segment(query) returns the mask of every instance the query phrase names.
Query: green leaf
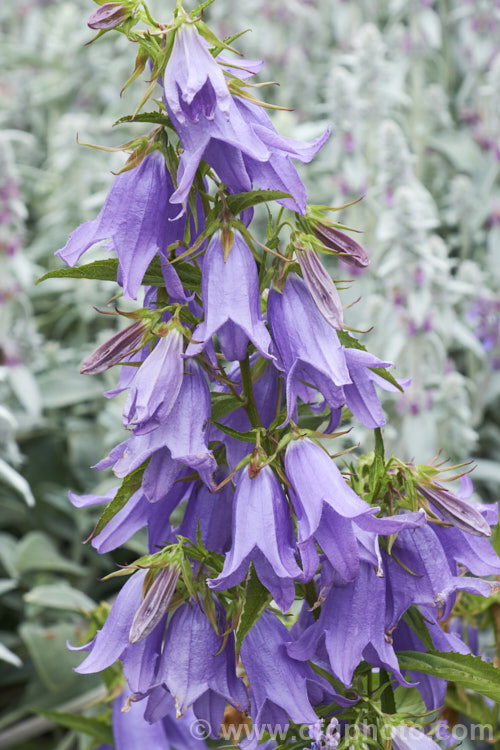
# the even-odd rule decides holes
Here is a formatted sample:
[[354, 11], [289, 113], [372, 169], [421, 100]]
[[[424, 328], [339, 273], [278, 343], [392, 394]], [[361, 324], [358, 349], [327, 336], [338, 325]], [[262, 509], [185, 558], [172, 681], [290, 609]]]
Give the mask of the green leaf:
[[25, 535], [19, 542], [16, 547], [14, 563], [18, 573], [23, 573], [35, 571], [55, 571], [68, 574], [77, 575], [86, 575], [85, 568], [67, 559], [59, 554], [50, 537], [46, 534], [40, 531], [33, 531]]
[[252, 567], [247, 586], [245, 600], [236, 632], [236, 649], [238, 653], [246, 635], [259, 619], [272, 599], [271, 595], [258, 578], [252, 565]]
[[116, 495], [113, 499], [106, 507], [99, 519], [92, 533], [90, 539], [95, 538], [118, 512], [124, 507], [131, 497], [140, 487], [142, 483], [142, 478], [147, 465], [149, 461], [149, 459], [143, 463], [143, 464], [130, 474], [124, 478], [120, 487]]
[[434, 645], [423, 616], [417, 606], [412, 605], [403, 616], [403, 619], [406, 623], [420, 639], [428, 651], [434, 651]]
[[77, 714], [66, 713], [58, 711], [46, 709], [36, 709], [35, 707], [34, 711], [48, 720], [66, 728], [87, 734], [102, 743], [114, 746], [114, 741], [111, 726], [101, 719], [88, 717]]
[[244, 442], [255, 444], [256, 442], [256, 430], [252, 430], [247, 432], [239, 432], [215, 420], [211, 419], [210, 421], [221, 431], [237, 440]]
[[212, 411], [212, 420], [218, 420], [235, 410], [242, 407], [242, 401], [232, 394], [213, 392], [211, 393]]
[[83, 633], [80, 627], [67, 623], [59, 623], [47, 628], [33, 623], [23, 623], [19, 629], [20, 635], [28, 651], [39, 677], [46, 689], [53, 693], [62, 694], [69, 691], [79, 681], [87, 679], [73, 672], [73, 668], [82, 662], [82, 653], [70, 651], [66, 646], [67, 641], [73, 644], [81, 641]]
[[[45, 274], [35, 283], [38, 284], [47, 279], [54, 278], [71, 278], [90, 279], [116, 282], [118, 267], [118, 259], [110, 258], [81, 266], [56, 269]], [[181, 262], [173, 265], [184, 286], [195, 291], [201, 291], [201, 272], [199, 268], [186, 262]], [[157, 255], [150, 264], [143, 278], [142, 283], [151, 286], [165, 286], [163, 275], [161, 269], [161, 260]]]
[[57, 583], [55, 584], [45, 584], [37, 586], [23, 596], [26, 602], [41, 606], [56, 609], [79, 612], [84, 611], [91, 611], [95, 608], [96, 604], [92, 599], [82, 592], [64, 583]]
[[383, 712], [391, 715], [396, 713], [396, 708], [394, 694], [392, 687], [390, 683], [391, 681], [387, 672], [385, 669], [380, 669], [379, 678], [380, 676], [379, 687], [384, 689], [381, 695], [381, 707]]
[[232, 213], [236, 215], [249, 208], [262, 203], [284, 199], [292, 197], [289, 193], [273, 190], [256, 190], [238, 194], [228, 195], [226, 198], [227, 204]]
[[404, 651], [397, 654], [401, 669], [421, 672], [435, 676], [468, 688], [495, 701], [500, 702], [500, 670], [491, 664], [483, 661], [480, 657], [452, 652], [447, 653], [434, 651], [427, 653]]

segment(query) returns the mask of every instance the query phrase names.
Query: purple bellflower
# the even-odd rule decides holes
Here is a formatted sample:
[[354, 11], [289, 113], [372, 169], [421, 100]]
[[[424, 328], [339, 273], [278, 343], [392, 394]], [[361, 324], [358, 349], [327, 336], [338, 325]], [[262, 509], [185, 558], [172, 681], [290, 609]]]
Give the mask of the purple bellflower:
[[[142, 747], [152, 750], [193, 750], [193, 737], [190, 730], [196, 718], [189, 712], [181, 719], [177, 721], [173, 715], [168, 715], [161, 721], [149, 723], [145, 715], [146, 703], [133, 701], [127, 706], [125, 691], [113, 702], [112, 715], [112, 724], [115, 750], [137, 750]], [[206, 744], [201, 738], [197, 738], [197, 746], [202, 750], [206, 749]], [[101, 746], [96, 750], [107, 750], [108, 746]]]
[[261, 315], [257, 266], [250, 250], [240, 233], [235, 231], [233, 247], [225, 261], [219, 232], [215, 235], [210, 242], [203, 259], [202, 296], [205, 313], [205, 320], [193, 330], [193, 340], [187, 348], [186, 355], [193, 356], [201, 352], [213, 335], [217, 334], [222, 352], [229, 361], [245, 359], [249, 339], [264, 357], [270, 358], [269, 351], [271, 340]]
[[136, 299], [144, 274], [157, 252], [164, 252], [169, 244], [184, 237], [185, 217], [176, 219], [176, 209], [168, 202], [174, 188], [164, 157], [157, 149], [146, 156], [138, 167], [120, 174], [116, 177], [104, 205], [96, 219], [84, 223], [71, 234], [66, 246], [56, 253], [70, 266], [74, 266], [82, 255], [96, 243], [109, 240], [119, 259], [119, 282], [123, 286], [124, 296], [130, 299]]
[[391, 732], [392, 746], [395, 750], [440, 750], [440, 746], [433, 739], [414, 727], [406, 725], [394, 726]]
[[286, 374], [286, 391], [288, 418], [297, 421], [297, 399], [300, 395], [306, 401], [311, 389], [304, 386], [302, 380], [318, 388], [333, 413], [329, 429], [335, 429], [340, 418], [341, 409], [345, 402], [342, 386], [351, 382], [345, 356], [345, 351], [339, 341], [337, 334], [321, 315], [304, 281], [295, 274], [289, 274], [282, 293], [271, 290], [268, 299], [268, 320], [272, 337]]
[[232, 546], [225, 560], [223, 570], [217, 578], [208, 581], [211, 588], [215, 590], [224, 590], [241, 582], [246, 574], [250, 563], [254, 563], [258, 578], [270, 592], [280, 608], [284, 611], [288, 610], [294, 600], [295, 590], [293, 579], [300, 575], [301, 571], [295, 559], [295, 542], [289, 509], [281, 486], [270, 467], [265, 465], [253, 479], [246, 470], [237, 485], [234, 500], [232, 528]]
[[224, 710], [227, 702], [243, 712], [248, 708], [248, 699], [245, 687], [241, 679], [236, 676], [236, 663], [234, 647], [234, 633], [230, 634], [222, 651], [222, 635], [226, 629], [225, 617], [217, 604], [215, 609], [219, 634], [215, 632], [214, 628], [197, 602], [186, 602], [177, 609], [168, 626], [164, 647], [156, 676], [157, 682], [164, 685], [174, 698], [177, 715], [182, 716], [191, 705], [197, 718], [208, 721], [212, 729], [212, 736], [217, 737], [223, 720]]
[[139, 570], [130, 577], [118, 594], [112, 606], [105, 623], [90, 643], [72, 650], [91, 652], [75, 670], [81, 674], [95, 673], [106, 669], [118, 659], [122, 660], [125, 676], [132, 692], [147, 692], [152, 684], [164, 634], [165, 618], [159, 621], [148, 637], [137, 643], [130, 643], [130, 630], [137, 611], [142, 606], [142, 591], [146, 570]]
[[351, 685], [352, 677], [355, 669], [363, 658], [374, 666], [383, 667], [393, 674], [400, 684], [408, 686], [400, 671], [394, 650], [387, 635], [381, 615], [385, 610], [385, 580], [377, 576], [371, 565], [363, 562], [359, 567], [359, 571], [355, 580], [344, 585], [334, 585], [327, 595], [321, 610], [319, 619], [303, 633], [297, 641], [288, 646], [288, 653], [294, 658], [305, 661], [313, 659], [324, 641], [333, 673], [347, 686]]
[[211, 411], [211, 405], [209, 388], [202, 370], [194, 360], [184, 360], [185, 372], [179, 394], [165, 423], [144, 435], [135, 435], [114, 448], [108, 457], [94, 467], [100, 470], [114, 465], [114, 473], [118, 476], [123, 477], [140, 466], [157, 451], [161, 451], [154, 465], [156, 469], [163, 466], [165, 485], [157, 478], [153, 469], [148, 475], [148, 491], [156, 493], [150, 499], [157, 501], [166, 494], [178, 476], [174, 461], [178, 464], [180, 472], [182, 462], [198, 472], [204, 481], [211, 483], [210, 477], [217, 467], [214, 457], [207, 444], [207, 426]]
[[[170, 118], [178, 134], [183, 148], [177, 177], [179, 186], [171, 198], [171, 203], [185, 203], [201, 158], [210, 163], [231, 193], [251, 190], [253, 185], [260, 188], [278, 190], [290, 193], [291, 198], [278, 201], [289, 208], [304, 213], [306, 208], [306, 191], [290, 159], [309, 162], [329, 137], [329, 129], [323, 136], [308, 144], [279, 136], [266, 113], [258, 106], [230, 94], [223, 77], [222, 69], [206, 48], [205, 43], [193, 27], [183, 31], [180, 40], [174, 42], [175, 54], [171, 57], [165, 73], [165, 104]], [[199, 71], [189, 73], [191, 62], [203, 58], [205, 64]]]
[[183, 335], [177, 328], [172, 326], [165, 335], [159, 337], [156, 345], [138, 369], [136, 374], [131, 384], [123, 414], [124, 425], [133, 430], [134, 434], [139, 435], [150, 432], [165, 422], [175, 403], [182, 385], [184, 364], [183, 355]]
[[176, 31], [171, 55], [164, 74], [164, 94], [166, 103], [181, 125], [185, 125], [189, 122], [196, 123], [203, 119], [213, 120], [216, 108], [227, 118], [229, 118], [231, 97], [222, 68], [209, 52], [207, 44], [192, 23], [184, 23]]
[[313, 707], [326, 699], [330, 702], [334, 701], [343, 706], [352, 705], [353, 702], [335, 693], [330, 684], [323, 678], [315, 674], [309, 664], [293, 659], [286, 650], [291, 638], [289, 630], [271, 612], [265, 612], [245, 637], [241, 649], [241, 659], [249, 680], [251, 701], [251, 715], [254, 727], [258, 730], [264, 725], [270, 728], [280, 724], [285, 725], [291, 720], [299, 724], [312, 724], [318, 720]]

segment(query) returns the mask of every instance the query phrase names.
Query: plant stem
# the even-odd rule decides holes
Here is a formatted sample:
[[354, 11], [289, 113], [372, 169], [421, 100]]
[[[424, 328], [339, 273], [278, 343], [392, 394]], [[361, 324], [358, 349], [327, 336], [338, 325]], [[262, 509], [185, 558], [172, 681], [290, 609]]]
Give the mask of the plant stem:
[[245, 403], [244, 407], [246, 411], [253, 428], [257, 428], [262, 426], [258, 412], [253, 391], [249, 357], [247, 353], [246, 358], [240, 362], [240, 367], [242, 382], [242, 388], [245, 399]]

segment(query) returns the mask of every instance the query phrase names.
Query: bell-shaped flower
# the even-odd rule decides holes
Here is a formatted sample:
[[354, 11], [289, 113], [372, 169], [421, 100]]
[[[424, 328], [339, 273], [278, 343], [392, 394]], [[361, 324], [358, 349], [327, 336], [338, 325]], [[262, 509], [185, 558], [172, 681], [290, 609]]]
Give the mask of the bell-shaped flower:
[[301, 393], [305, 382], [317, 388], [322, 394], [332, 413], [329, 429], [334, 429], [339, 422], [341, 408], [346, 403], [342, 386], [351, 382], [344, 349], [341, 345], [336, 332], [326, 321], [319, 311], [304, 281], [297, 274], [290, 273], [281, 294], [272, 289], [268, 298], [268, 320], [272, 337], [286, 374], [286, 389], [288, 418], [297, 421], [297, 399]]
[[[231, 94], [227, 111], [214, 104], [222, 99], [209, 84], [208, 79], [190, 105], [174, 98], [173, 106], [181, 106], [182, 112], [180, 120], [167, 98], [165, 102], [168, 114], [180, 139], [183, 150], [181, 155], [177, 177], [178, 187], [171, 199], [172, 203], [186, 203], [201, 158], [207, 162], [217, 173], [230, 192], [250, 191], [253, 187], [288, 192], [292, 197], [277, 201], [292, 210], [305, 214], [307, 198], [305, 188], [291, 160], [310, 161], [328, 138], [329, 129], [323, 136], [308, 144], [279, 136], [267, 115], [260, 107]], [[197, 74], [194, 88], [202, 81], [202, 74]], [[210, 82], [214, 64], [212, 59], [209, 76]]]
[[174, 698], [177, 715], [182, 716], [191, 705], [197, 718], [208, 722], [212, 729], [211, 736], [217, 737], [223, 720], [225, 705], [229, 703], [242, 712], [248, 708], [248, 699], [245, 687], [241, 679], [236, 676], [236, 662], [234, 646], [234, 633], [229, 634], [223, 649], [223, 635], [226, 629], [225, 615], [219, 605], [215, 605], [217, 632], [197, 602], [186, 602], [177, 609], [169, 622], [164, 646], [156, 677], [158, 683], [164, 685]]
[[[114, 700], [112, 710], [112, 725], [115, 750], [137, 750], [142, 747], [152, 750], [193, 750], [193, 736], [191, 730], [195, 721], [194, 716], [191, 711], [178, 721], [175, 717], [175, 713], [171, 713], [158, 722], [150, 723], [145, 715], [146, 701], [133, 701], [127, 704], [126, 690], [119, 697]], [[206, 750], [206, 744], [201, 737], [197, 737], [197, 746], [202, 750]], [[107, 750], [107, 746], [101, 746], [96, 750]]]
[[391, 384], [387, 384], [389, 388], [385, 387], [386, 381], [371, 370], [371, 368], [386, 368], [393, 365], [389, 362], [385, 362], [366, 352], [353, 348], [349, 348], [344, 351], [351, 382], [343, 387], [347, 405], [354, 416], [365, 426], [371, 429], [384, 425], [386, 420], [374, 385], [375, 381], [386, 390], [393, 390]]
[[[166, 495], [179, 475], [175, 465], [185, 464], [199, 472], [204, 481], [211, 483], [211, 476], [217, 465], [212, 453], [207, 446], [207, 427], [211, 412], [210, 390], [202, 370], [194, 360], [184, 360], [184, 368], [185, 372], [179, 394], [165, 423], [144, 435], [135, 435], [114, 448], [108, 457], [93, 468], [102, 469], [114, 466], [114, 473], [118, 476], [125, 476], [140, 466], [157, 452], [161, 452], [156, 456], [152, 471], [148, 466], [145, 472], [146, 490], [151, 501], [156, 502]], [[165, 482], [159, 481], [156, 472], [161, 466], [163, 471], [162, 478]]]
[[356, 579], [344, 585], [334, 585], [326, 596], [318, 620], [305, 631], [296, 642], [288, 645], [288, 653], [294, 658], [305, 661], [313, 659], [320, 648], [325, 646], [333, 673], [347, 686], [350, 686], [354, 671], [362, 659], [375, 666], [382, 667], [392, 673], [400, 684], [408, 685], [400, 671], [396, 656], [387, 634], [381, 613], [385, 612], [386, 606], [385, 580], [377, 576], [372, 566], [362, 561]]
[[250, 689], [252, 722], [257, 731], [264, 726], [271, 728], [277, 725], [287, 725], [290, 720], [298, 724], [312, 724], [318, 720], [313, 706], [324, 702], [325, 697], [328, 702], [336, 702], [341, 706], [352, 705], [352, 702], [335, 693], [330, 684], [323, 678], [314, 673], [311, 667], [303, 661], [296, 660], [287, 653], [287, 646], [292, 639], [290, 632], [277, 617], [267, 610], [246, 635], [240, 651], [241, 660], [249, 681]]
[[163, 77], [165, 102], [180, 123], [184, 126], [187, 122], [196, 123], [204, 119], [213, 120], [216, 107], [227, 119], [229, 116], [231, 97], [222, 68], [210, 53], [206, 42], [192, 23], [184, 23], [176, 30], [172, 51]]
[[81, 674], [100, 672], [110, 666], [118, 659], [122, 660], [126, 678], [132, 691], [142, 693], [147, 691], [152, 684], [164, 634], [165, 618], [158, 621], [155, 627], [146, 638], [139, 643], [130, 644], [130, 629], [137, 611], [141, 607], [143, 586], [146, 570], [139, 570], [130, 577], [118, 594], [103, 626], [89, 644], [73, 649], [91, 651], [75, 671]]
[[70, 266], [75, 265], [81, 256], [96, 243], [109, 239], [119, 261], [119, 282], [123, 286], [124, 296], [130, 299], [136, 298], [146, 270], [157, 252], [163, 251], [168, 245], [184, 236], [185, 216], [177, 218], [178, 210], [168, 201], [173, 192], [173, 184], [163, 156], [159, 150], [154, 150], [145, 157], [138, 167], [121, 173], [116, 177], [104, 205], [96, 219], [84, 223], [71, 234], [66, 246], [56, 253]]
[[227, 589], [241, 582], [246, 574], [250, 563], [254, 563], [257, 576], [270, 592], [280, 608], [285, 611], [292, 605], [295, 592], [293, 579], [301, 575], [301, 571], [295, 559], [295, 541], [289, 509], [280, 483], [269, 466], [264, 466], [252, 479], [246, 471], [239, 481], [235, 493], [233, 508], [232, 531], [232, 546], [225, 559], [223, 570], [217, 578], [209, 580], [209, 584], [214, 591]]
[[194, 329], [192, 337], [194, 341], [187, 347], [186, 356], [193, 356], [201, 352], [210, 341], [213, 335], [217, 334], [222, 352], [227, 360], [244, 360], [247, 354], [247, 345], [250, 340], [263, 356], [269, 358], [270, 337], [261, 314], [258, 274], [257, 267], [250, 248], [237, 230], [234, 235], [234, 241], [229, 256], [225, 260], [219, 232], [213, 236], [205, 253], [203, 261], [202, 296], [205, 315], [204, 321]]
[[415, 727], [406, 725], [399, 725], [392, 728], [391, 733], [392, 747], [396, 750], [440, 750], [441, 746], [430, 737], [426, 735]]
[[437, 534], [429, 523], [412, 531], [404, 530], [400, 531], [391, 550], [391, 555], [382, 550], [383, 564], [387, 585], [386, 627], [391, 630], [398, 622], [400, 618], [412, 604], [442, 608], [441, 616], [445, 618], [449, 616], [454, 604], [454, 595], [460, 590], [483, 596], [491, 595], [495, 585], [485, 580], [467, 576], [458, 576], [455, 564], [449, 560]]
[[139, 435], [150, 432], [165, 422], [175, 403], [182, 385], [184, 365], [183, 355], [183, 334], [179, 329], [171, 325], [165, 335], [159, 336], [156, 345], [138, 369], [130, 387], [123, 414], [124, 425], [133, 430], [134, 434]]
[[337, 466], [325, 450], [307, 438], [292, 441], [288, 444], [285, 457], [285, 470], [293, 489], [291, 497], [297, 519], [300, 540], [307, 540], [318, 530], [324, 506], [328, 505], [337, 513], [343, 517], [351, 519], [366, 513], [372, 512], [370, 505], [359, 497], [346, 482]]

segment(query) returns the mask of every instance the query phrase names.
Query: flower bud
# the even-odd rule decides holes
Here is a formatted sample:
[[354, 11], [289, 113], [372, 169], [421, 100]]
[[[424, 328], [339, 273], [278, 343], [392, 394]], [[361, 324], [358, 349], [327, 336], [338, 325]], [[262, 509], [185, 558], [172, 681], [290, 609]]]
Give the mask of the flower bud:
[[144, 320], [137, 320], [137, 321], [118, 332], [100, 346], [82, 363], [80, 371], [83, 374], [93, 375], [101, 373], [117, 364], [133, 351], [140, 343], [146, 328]]
[[129, 635], [129, 641], [133, 644], [141, 641], [151, 633], [166, 612], [175, 590], [179, 576], [180, 570], [176, 565], [163, 568], [158, 574], [148, 591], [135, 615], [130, 628]]
[[343, 232], [331, 226], [319, 222], [315, 222], [312, 227], [313, 234], [330, 250], [342, 256], [342, 260], [346, 263], [360, 268], [364, 268], [368, 266], [370, 261], [366, 252], [361, 245]]
[[87, 24], [92, 29], [105, 31], [115, 28], [130, 16], [130, 12], [127, 7], [119, 3], [113, 2], [109, 2], [98, 8], [89, 18]]
[[443, 518], [453, 526], [467, 533], [477, 536], [491, 536], [491, 530], [487, 521], [470, 503], [454, 494], [442, 485], [438, 483], [434, 483], [429, 485], [425, 485], [417, 483], [416, 488], [431, 505], [440, 513]]
[[325, 320], [335, 329], [340, 330], [343, 326], [343, 307], [337, 289], [332, 279], [323, 266], [319, 257], [313, 249], [295, 245], [298, 260], [304, 279], [318, 309]]

